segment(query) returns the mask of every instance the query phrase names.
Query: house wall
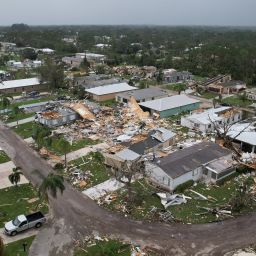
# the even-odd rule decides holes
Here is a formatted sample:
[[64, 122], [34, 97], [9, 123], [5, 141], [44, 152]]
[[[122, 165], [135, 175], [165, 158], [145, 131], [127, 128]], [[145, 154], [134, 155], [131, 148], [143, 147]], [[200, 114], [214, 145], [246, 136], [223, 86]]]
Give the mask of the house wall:
[[[147, 163], [146, 166], [146, 172], [149, 178], [155, 183], [171, 191], [173, 190], [179, 185], [191, 180], [197, 181], [197, 180], [201, 179], [202, 175], [202, 167], [200, 167], [181, 176], [174, 179], [172, 178], [168, 175], [159, 167], [158, 166], [151, 163]], [[171, 170], [171, 165], [170, 168]]]
[[196, 110], [197, 109], [200, 107], [200, 103], [198, 102], [196, 103], [186, 105], [176, 108], [169, 109], [164, 111], [162, 111], [159, 113], [161, 118], [165, 118], [170, 117], [170, 116], [179, 114], [183, 112]]
[[41, 84], [39, 85], [35, 85], [23, 87], [19, 87], [6, 89], [0, 89], [0, 93], [20, 93], [25, 92], [29, 93], [27, 92], [38, 91], [43, 91], [47, 89], [48, 89], [48, 85], [46, 84]]
[[[185, 117], [182, 117], [181, 120], [181, 125], [187, 127], [191, 129], [196, 129], [194, 130], [200, 131], [204, 133], [208, 132], [212, 132], [214, 131], [214, 127], [212, 123], [208, 124], [202, 124], [198, 122], [189, 120], [189, 116]], [[222, 120], [222, 124], [223, 122], [227, 123], [231, 123], [230, 124], [238, 122], [240, 120], [242, 120], [242, 112], [237, 112], [239, 113], [236, 113], [232, 116], [227, 118], [223, 118]]]
[[67, 116], [63, 116], [59, 118], [53, 119], [45, 119], [45, 118], [41, 116], [38, 117], [37, 121], [42, 124], [51, 127], [55, 127], [67, 124], [74, 121], [78, 118], [78, 115], [75, 113]]
[[113, 94], [100, 95], [90, 94], [90, 97], [94, 100], [99, 102], [115, 99], [116, 97], [116, 93], [111, 93]]

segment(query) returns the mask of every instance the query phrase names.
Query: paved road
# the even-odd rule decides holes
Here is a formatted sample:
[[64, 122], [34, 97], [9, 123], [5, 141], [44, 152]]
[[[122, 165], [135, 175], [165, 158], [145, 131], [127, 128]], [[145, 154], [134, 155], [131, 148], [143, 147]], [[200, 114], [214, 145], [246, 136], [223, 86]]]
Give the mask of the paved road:
[[[256, 243], [256, 214], [245, 216], [220, 223], [216, 223], [200, 225], [191, 225], [175, 224], [171, 225], [155, 223], [145, 223], [131, 220], [111, 212], [100, 207], [93, 201], [81, 193], [73, 189], [70, 185], [66, 184], [66, 189], [62, 195], [59, 195], [57, 199], [50, 198], [50, 203], [54, 219], [47, 224], [39, 233], [32, 246], [30, 252], [30, 256], [68, 256], [72, 255], [74, 239], [79, 239], [91, 234], [110, 235], [114, 238], [120, 238], [132, 242], [157, 248], [163, 252], [163, 255], [197, 255], [222, 255], [227, 252], [237, 248], [245, 247]], [[21, 166], [26, 177], [36, 186], [40, 184], [42, 180], [51, 170], [50, 165], [29, 148], [27, 144], [10, 130], [6, 126], [0, 125], [0, 145], [8, 154], [12, 159], [16, 166]], [[36, 169], [39, 170], [40, 174], [32, 171]]]

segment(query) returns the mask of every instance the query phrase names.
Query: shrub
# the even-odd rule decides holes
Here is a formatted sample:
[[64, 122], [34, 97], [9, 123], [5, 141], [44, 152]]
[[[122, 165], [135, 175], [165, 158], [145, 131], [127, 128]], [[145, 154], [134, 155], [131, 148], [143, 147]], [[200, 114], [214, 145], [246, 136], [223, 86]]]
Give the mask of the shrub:
[[177, 186], [175, 190], [175, 192], [180, 193], [182, 193], [187, 189], [193, 186], [194, 182], [193, 180], [190, 180], [186, 182]]

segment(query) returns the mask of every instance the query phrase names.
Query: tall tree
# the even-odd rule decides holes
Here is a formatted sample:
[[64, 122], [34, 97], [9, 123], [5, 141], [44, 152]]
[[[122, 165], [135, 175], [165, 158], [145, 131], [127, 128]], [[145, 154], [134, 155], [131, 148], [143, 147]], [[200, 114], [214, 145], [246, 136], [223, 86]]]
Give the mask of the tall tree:
[[17, 184], [20, 182], [21, 176], [22, 175], [24, 174], [20, 171], [21, 169], [20, 167], [16, 167], [12, 169], [12, 173], [8, 176], [9, 179], [12, 184], [16, 184], [15, 185], [17, 188]]
[[44, 199], [48, 202], [49, 200], [48, 193], [55, 198], [57, 197], [58, 190], [62, 194], [65, 189], [63, 176], [51, 172], [48, 175], [43, 181], [39, 188], [39, 194], [40, 198]]
[[11, 98], [13, 97], [9, 96], [2, 94], [0, 97], [1, 99], [0, 103], [2, 108], [4, 108], [4, 109], [9, 107], [11, 104], [10, 98]]
[[58, 141], [57, 146], [59, 151], [64, 154], [65, 160], [65, 167], [67, 167], [67, 153], [69, 153], [71, 149], [71, 145], [68, 141], [63, 138], [62, 138]]

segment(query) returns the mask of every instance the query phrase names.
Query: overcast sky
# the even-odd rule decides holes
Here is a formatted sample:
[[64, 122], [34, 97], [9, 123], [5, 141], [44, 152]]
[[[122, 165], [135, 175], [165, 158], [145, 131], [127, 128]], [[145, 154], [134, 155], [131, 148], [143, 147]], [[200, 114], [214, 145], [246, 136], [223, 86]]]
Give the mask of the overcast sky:
[[1, 4], [0, 25], [10, 25], [14, 23], [26, 23], [30, 25], [93, 24], [144, 24], [167, 25], [215, 25], [256, 26], [256, 0], [1, 0]]

